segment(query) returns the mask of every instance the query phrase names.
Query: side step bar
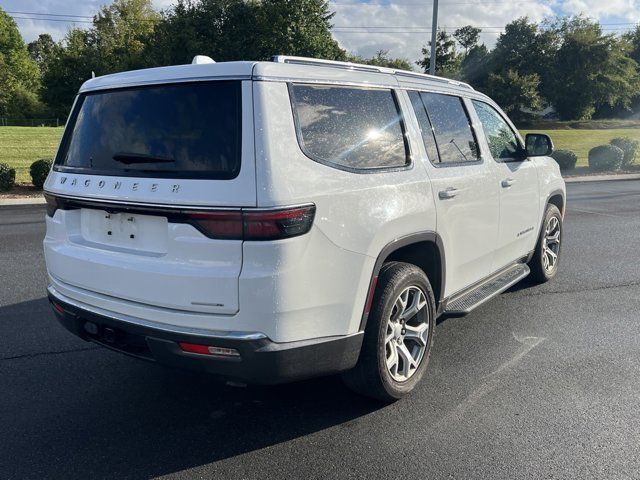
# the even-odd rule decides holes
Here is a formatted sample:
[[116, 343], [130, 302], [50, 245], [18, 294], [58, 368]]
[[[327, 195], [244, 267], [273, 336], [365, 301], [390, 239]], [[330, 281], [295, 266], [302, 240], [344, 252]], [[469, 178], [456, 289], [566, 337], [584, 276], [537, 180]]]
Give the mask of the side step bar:
[[511, 286], [528, 276], [530, 272], [529, 267], [525, 264], [515, 264], [485, 281], [469, 291], [449, 301], [443, 313], [443, 316], [454, 317], [464, 316], [482, 304], [506, 290]]

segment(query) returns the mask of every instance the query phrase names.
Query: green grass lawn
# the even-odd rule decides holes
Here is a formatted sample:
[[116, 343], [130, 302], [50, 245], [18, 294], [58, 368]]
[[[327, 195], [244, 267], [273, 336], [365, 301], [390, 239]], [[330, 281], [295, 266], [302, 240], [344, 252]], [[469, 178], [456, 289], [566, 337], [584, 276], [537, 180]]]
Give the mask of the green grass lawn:
[[588, 153], [591, 148], [599, 145], [608, 144], [611, 139], [618, 137], [628, 137], [640, 142], [640, 128], [622, 128], [620, 129], [561, 129], [547, 130], [543, 129], [539, 130], [519, 130], [523, 136], [527, 133], [538, 132], [542, 132], [548, 134], [552, 139], [556, 149], [566, 149], [574, 151], [578, 157], [577, 166], [588, 166]]
[[7, 163], [16, 169], [16, 183], [30, 183], [31, 180], [29, 172], [29, 168], [32, 162], [38, 159], [45, 158], [52, 159], [55, 154], [64, 128], [48, 127], [0, 127], [0, 163]]
[[[30, 183], [29, 167], [33, 161], [42, 158], [53, 158], [64, 128], [46, 127], [0, 127], [0, 162], [4, 162], [16, 168], [16, 183]], [[640, 128], [620, 128], [618, 129], [585, 129], [521, 130], [522, 135], [532, 132], [543, 132], [550, 135], [557, 149], [568, 149], [574, 151], [578, 157], [577, 166], [587, 166], [588, 151], [595, 146], [606, 144], [612, 139], [618, 137], [629, 137], [640, 141]]]

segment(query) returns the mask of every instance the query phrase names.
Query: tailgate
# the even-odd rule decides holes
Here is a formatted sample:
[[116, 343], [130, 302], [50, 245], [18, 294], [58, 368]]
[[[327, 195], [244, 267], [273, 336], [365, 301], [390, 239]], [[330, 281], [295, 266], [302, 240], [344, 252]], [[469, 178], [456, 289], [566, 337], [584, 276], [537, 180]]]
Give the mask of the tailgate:
[[48, 226], [45, 242], [45, 255], [50, 275], [63, 283], [120, 299], [177, 310], [203, 313], [232, 314], [238, 312], [238, 283], [242, 262], [242, 240], [210, 239], [189, 223], [170, 223], [165, 216], [101, 210], [96, 208], [78, 208], [58, 211], [53, 218], [47, 218]]

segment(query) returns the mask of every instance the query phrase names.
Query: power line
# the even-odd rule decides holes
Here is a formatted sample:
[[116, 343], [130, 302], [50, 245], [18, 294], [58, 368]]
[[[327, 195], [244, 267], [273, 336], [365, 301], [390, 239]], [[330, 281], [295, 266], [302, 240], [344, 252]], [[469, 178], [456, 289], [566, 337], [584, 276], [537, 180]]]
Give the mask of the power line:
[[[357, 25], [350, 26], [344, 25], [337, 25], [332, 28], [332, 31], [342, 34], [372, 34], [376, 33], [397, 34], [418, 34], [431, 33], [432, 29], [428, 27], [416, 26]], [[17, 20], [23, 20], [55, 22], [92, 24], [93, 20], [78, 20], [81, 19], [94, 19], [92, 16], [64, 14], [53, 14], [36, 12], [12, 11], [5, 11]], [[599, 23], [603, 31], [612, 32], [628, 30], [636, 26], [640, 25], [638, 22], [619, 22], [615, 23]], [[505, 26], [492, 26], [470, 25], [482, 29], [482, 33], [489, 34], [501, 34], [504, 30]], [[449, 29], [454, 30], [467, 25], [459, 26], [442, 25], [440, 28], [444, 30]], [[497, 3], [508, 3], [506, 2], [494, 2]], [[46, 17], [57, 17], [55, 18], [44, 18]], [[33, 15], [39, 15], [35, 18]]]
[[93, 23], [92, 21], [84, 20], [67, 19], [45, 18], [30, 17], [16, 16], [11, 17], [15, 19], [26, 20], [30, 20], [43, 21], [54, 22], [77, 23], [85, 23], [89, 24]]
[[[18, 11], [10, 11], [6, 10], [5, 13], [20, 15], [33, 15], [59, 17], [72, 18], [78, 18], [93, 19], [95, 16], [84, 15], [62, 14]], [[369, 25], [364, 25], [360, 26], [356, 25], [338, 25], [333, 28], [387, 28], [391, 29], [396, 28], [400, 29], [415, 28], [423, 28], [418, 26], [387, 26], [383, 25], [379, 26]], [[636, 25], [640, 24], [640, 22], [618, 22], [610, 23], [599, 23], [600, 26]], [[478, 28], [505, 28], [502, 26], [493, 26], [471, 25]], [[516, 1], [514, 2], [483, 2], [482, 4], [478, 3], [478, 5], [483, 5], [491, 3], [523, 3]], [[51, 21], [51, 19], [46, 19], [32, 18], [36, 20], [42, 20]], [[461, 28], [458, 26], [446, 26], [449, 28]], [[393, 4], [380, 4], [383, 6], [391, 5]], [[451, 5], [455, 3], [447, 3], [444, 5]], [[459, 4], [470, 4], [472, 3], [457, 3]], [[353, 3], [353, 5], [363, 5], [359, 4]], [[22, 19], [22, 17], [13, 17]], [[33, 19], [30, 18], [24, 17], [26, 19]]]
[[66, 14], [44, 13], [35, 12], [13, 11], [8, 11], [8, 10], [4, 12], [11, 14], [26, 15], [41, 15], [57, 17], [63, 17], [86, 18], [93, 18], [93, 16], [78, 15]]
[[[382, 33], [387, 32], [405, 32], [409, 33], [414, 32], [431, 32], [433, 28], [418, 26], [396, 26], [392, 27], [382, 26], [355, 26], [351, 27], [343, 26], [337, 26], [332, 28], [333, 31], [372, 33], [372, 29]], [[626, 27], [620, 26], [607, 26], [610, 25], [616, 25], [614, 24], [600, 24], [603, 31], [614, 30], [625, 30], [640, 25], [639, 23], [628, 23]], [[504, 31], [505, 26], [480, 26], [470, 25], [481, 29], [483, 33], [492, 33], [492, 31]], [[445, 30], [449, 29], [453, 30], [461, 28], [468, 25], [459, 26], [441, 25], [438, 29]]]
[[[78, 20], [74, 18], [94, 18], [90, 16], [52, 14], [36, 13], [39, 15], [49, 15], [59, 17], [71, 17], [61, 19], [33, 17], [23, 15], [32, 15], [37, 14], [34, 12], [16, 12], [6, 11], [6, 13], [17, 14], [22, 16], [11, 15], [14, 19], [18, 19], [42, 21], [56, 21], [65, 22], [88, 23], [93, 23], [92, 21]], [[409, 26], [363, 25], [336, 25], [331, 29], [336, 31], [343, 30], [365, 30], [369, 29], [392, 30], [415, 30], [415, 29], [432, 31], [430, 28], [419, 26]], [[492, 29], [504, 29], [504, 26], [465, 25], [458, 26], [444, 25], [440, 28], [457, 29], [466, 26], [471, 26], [483, 29], [484, 32]], [[620, 22], [618, 23], [600, 23], [600, 27], [618, 26], [623, 30], [623, 26], [635, 26], [640, 25], [640, 22]]]

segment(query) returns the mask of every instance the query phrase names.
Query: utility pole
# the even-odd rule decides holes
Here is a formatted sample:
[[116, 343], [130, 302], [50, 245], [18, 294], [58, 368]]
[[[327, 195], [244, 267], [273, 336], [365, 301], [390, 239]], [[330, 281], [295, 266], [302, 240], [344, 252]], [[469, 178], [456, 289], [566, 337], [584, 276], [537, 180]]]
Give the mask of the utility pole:
[[430, 59], [429, 72], [431, 75], [435, 75], [436, 55], [436, 42], [437, 38], [438, 18], [438, 0], [433, 0], [432, 30], [431, 43]]

